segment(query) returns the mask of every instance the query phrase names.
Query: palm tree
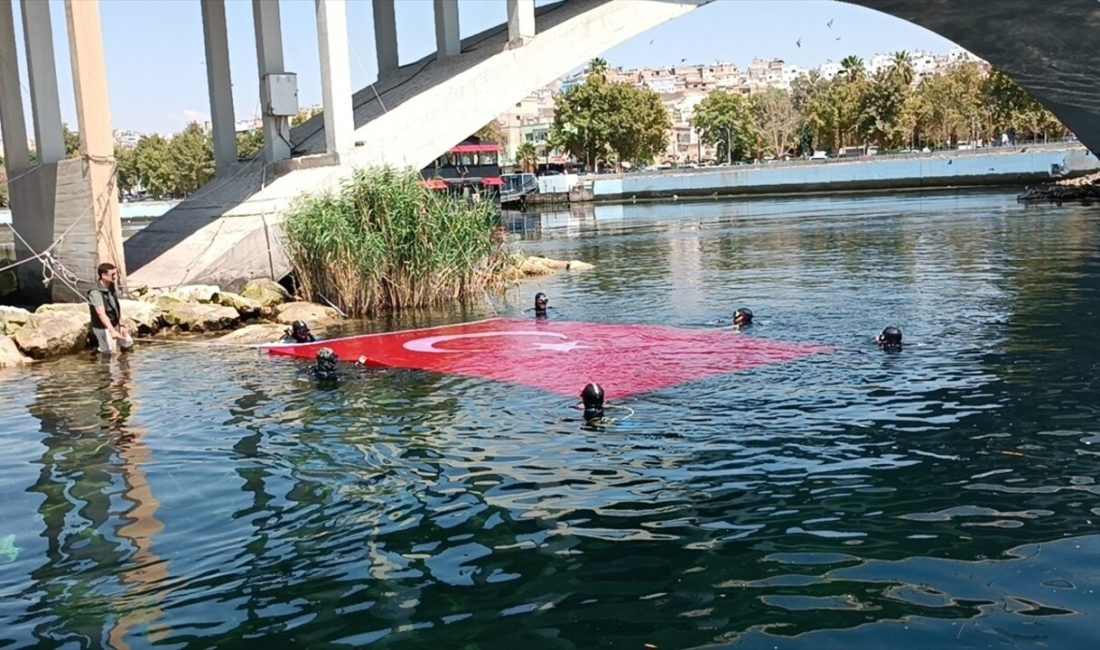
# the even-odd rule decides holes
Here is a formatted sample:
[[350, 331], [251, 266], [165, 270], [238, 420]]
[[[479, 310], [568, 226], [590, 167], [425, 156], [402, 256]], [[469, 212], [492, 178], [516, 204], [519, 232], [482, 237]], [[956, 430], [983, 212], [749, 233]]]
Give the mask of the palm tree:
[[895, 76], [906, 86], [911, 85], [914, 77], [914, 73], [912, 57], [907, 51], [903, 50], [893, 53], [891, 62], [890, 73]]
[[538, 153], [532, 142], [524, 142], [517, 148], [515, 156], [516, 162], [521, 167], [524, 172], [532, 172], [537, 168], [538, 160]]
[[842, 71], [847, 81], [855, 81], [861, 78], [865, 75], [865, 70], [864, 61], [859, 57], [854, 55], [850, 55], [843, 58], [841, 62]]
[[587, 68], [588, 75], [593, 75], [597, 74], [606, 76], [609, 65], [607, 61], [601, 57], [595, 57], [589, 61]]

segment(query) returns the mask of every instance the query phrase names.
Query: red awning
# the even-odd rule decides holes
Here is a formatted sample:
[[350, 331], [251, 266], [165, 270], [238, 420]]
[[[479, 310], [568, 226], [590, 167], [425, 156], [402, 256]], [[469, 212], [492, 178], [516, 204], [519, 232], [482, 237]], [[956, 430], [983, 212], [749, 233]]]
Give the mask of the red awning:
[[437, 178], [433, 178], [421, 182], [425, 188], [435, 190], [444, 190], [448, 188], [448, 184], [442, 179]]
[[501, 147], [496, 144], [467, 144], [456, 146], [449, 151], [453, 154], [470, 153], [496, 153], [501, 151]]
[[503, 186], [504, 182], [501, 178], [497, 177], [489, 177], [483, 179], [481, 183], [485, 186]]

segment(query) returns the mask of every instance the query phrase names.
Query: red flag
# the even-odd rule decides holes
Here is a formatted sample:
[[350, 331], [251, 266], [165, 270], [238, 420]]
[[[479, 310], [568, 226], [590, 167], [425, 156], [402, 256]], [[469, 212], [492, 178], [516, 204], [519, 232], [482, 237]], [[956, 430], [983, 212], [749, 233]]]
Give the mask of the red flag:
[[574, 397], [587, 382], [601, 383], [609, 398], [622, 398], [717, 375], [748, 370], [766, 364], [789, 361], [828, 351], [829, 347], [770, 341], [727, 330], [694, 330], [652, 326], [525, 320], [490, 319], [471, 323], [335, 339], [313, 343], [267, 347], [270, 353], [312, 359], [321, 347], [331, 347], [343, 361], [354, 361], [365, 355], [371, 365], [418, 369], [524, 385]]

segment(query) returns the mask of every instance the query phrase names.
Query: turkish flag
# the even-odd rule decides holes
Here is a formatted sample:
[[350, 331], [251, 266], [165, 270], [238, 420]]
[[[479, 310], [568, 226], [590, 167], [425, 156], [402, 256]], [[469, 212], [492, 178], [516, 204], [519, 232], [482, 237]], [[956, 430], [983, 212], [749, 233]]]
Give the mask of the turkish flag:
[[717, 375], [748, 370], [762, 365], [795, 360], [831, 349], [823, 346], [768, 341], [728, 330], [693, 330], [665, 327], [538, 320], [493, 319], [469, 323], [336, 339], [312, 343], [269, 346], [269, 353], [313, 359], [320, 348], [329, 347], [344, 361], [354, 361], [366, 355], [369, 365], [418, 369], [519, 384], [575, 397], [587, 382], [596, 382], [603, 386], [609, 398], [623, 398]]

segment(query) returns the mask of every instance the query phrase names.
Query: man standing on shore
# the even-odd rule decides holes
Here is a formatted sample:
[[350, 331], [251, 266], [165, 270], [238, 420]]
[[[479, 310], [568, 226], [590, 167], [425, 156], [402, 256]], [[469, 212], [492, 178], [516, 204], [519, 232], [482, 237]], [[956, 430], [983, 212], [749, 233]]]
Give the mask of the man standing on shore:
[[97, 269], [98, 279], [97, 286], [89, 291], [88, 297], [92, 331], [96, 336], [99, 353], [110, 354], [120, 348], [126, 350], [132, 348], [133, 343], [125, 325], [121, 325], [121, 311], [115, 283], [118, 276], [117, 268], [112, 263], [101, 263]]

